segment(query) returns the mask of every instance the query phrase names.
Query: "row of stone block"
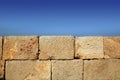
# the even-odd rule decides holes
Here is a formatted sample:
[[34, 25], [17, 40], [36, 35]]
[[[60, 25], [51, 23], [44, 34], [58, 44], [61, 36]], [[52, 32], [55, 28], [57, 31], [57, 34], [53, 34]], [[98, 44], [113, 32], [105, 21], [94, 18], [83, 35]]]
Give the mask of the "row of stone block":
[[[3, 60], [10, 59], [45, 59], [69, 59], [80, 58], [84, 59], [99, 58], [120, 58], [120, 38], [119, 36], [109, 37], [91, 36], [81, 37], [75, 37], [75, 38], [72, 36], [39, 36], [41, 37], [35, 36], [6, 36], [8, 37], [3, 37], [3, 41], [2, 42], [2, 37], [0, 37], [0, 58], [5, 59]], [[3, 46], [2, 44], [3, 42]]]
[[[106, 59], [92, 60], [88, 60], [78, 59], [76, 60], [50, 60], [52, 61], [46, 60], [27, 60], [19, 61], [21, 60], [6, 61], [5, 64], [5, 80], [120, 80], [120, 59]], [[0, 77], [2, 78], [4, 73], [3, 72], [3, 65], [0, 61], [0, 68]]]

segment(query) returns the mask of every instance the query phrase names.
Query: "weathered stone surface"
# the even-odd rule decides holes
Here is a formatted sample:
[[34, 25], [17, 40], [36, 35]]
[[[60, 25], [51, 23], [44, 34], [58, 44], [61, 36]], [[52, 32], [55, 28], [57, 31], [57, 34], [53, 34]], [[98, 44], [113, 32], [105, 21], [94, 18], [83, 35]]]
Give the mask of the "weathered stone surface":
[[42, 59], [73, 59], [74, 57], [74, 38], [71, 36], [41, 36], [39, 40], [40, 45], [39, 43], [40, 53], [39, 58]]
[[84, 58], [82, 59], [87, 58], [103, 58], [104, 54], [103, 53], [103, 37], [93, 37], [95, 36], [91, 37], [89, 36], [87, 37], [76, 37], [75, 42], [75, 57], [78, 58]]
[[38, 37], [36, 36], [11, 36], [7, 37], [4, 37], [4, 41], [3, 54], [3, 59], [36, 59], [37, 58], [38, 50]]
[[68, 60], [66, 61], [53, 61], [52, 64], [52, 80], [82, 80], [83, 66], [83, 60]]
[[2, 60], [0, 60], [0, 80], [4, 80], [4, 61]]
[[85, 60], [84, 63], [84, 80], [120, 80], [120, 60], [118, 59], [103, 59], [101, 60]]
[[2, 57], [2, 37], [0, 37], [0, 60]]
[[103, 57], [108, 58], [120, 58], [120, 37], [116, 37], [118, 36], [114, 37], [104, 37], [104, 52], [105, 56]]
[[50, 79], [51, 74], [50, 76], [51, 72], [50, 73], [51, 66], [51, 62], [49, 61], [41, 61], [36, 60], [32, 61], [7, 61], [6, 64], [6, 80], [50, 80]]

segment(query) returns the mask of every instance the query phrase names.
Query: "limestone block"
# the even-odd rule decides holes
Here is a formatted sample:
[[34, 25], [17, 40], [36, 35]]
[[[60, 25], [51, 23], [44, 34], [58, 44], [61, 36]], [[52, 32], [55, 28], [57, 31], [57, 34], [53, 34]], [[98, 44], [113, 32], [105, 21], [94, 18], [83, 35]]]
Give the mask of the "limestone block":
[[120, 60], [118, 59], [102, 59], [100, 60], [85, 60], [84, 63], [84, 80], [120, 80]]
[[3, 59], [36, 59], [38, 55], [37, 56], [38, 52], [38, 37], [36, 36], [7, 36], [9, 37], [4, 37], [4, 41], [3, 54]]
[[63, 61], [58, 60], [60, 61], [56, 60], [58, 61], [52, 61], [52, 80], [82, 80], [83, 66], [83, 60], [68, 60], [66, 61], [67, 60]]
[[39, 40], [40, 55], [39, 56], [40, 59], [73, 59], [74, 57], [74, 38], [71, 36], [41, 36]]
[[85, 59], [88, 58], [86, 59], [93, 58], [103, 58], [104, 54], [103, 53], [103, 37], [99, 37], [95, 36], [97, 37], [93, 36], [87, 36], [89, 37], [85, 36], [87, 37], [76, 37], [75, 42], [75, 57], [77, 58], [81, 58]]
[[108, 58], [120, 58], [120, 37], [116, 36], [117, 37], [104, 37], [104, 52], [105, 56], [103, 57]]
[[43, 61], [35, 60], [33, 61], [7, 61], [6, 64], [6, 80], [50, 80], [51, 74], [50, 76], [51, 72], [50, 73], [51, 66], [51, 62], [49, 61]]
[[4, 80], [4, 61], [2, 60], [0, 60], [0, 80]]

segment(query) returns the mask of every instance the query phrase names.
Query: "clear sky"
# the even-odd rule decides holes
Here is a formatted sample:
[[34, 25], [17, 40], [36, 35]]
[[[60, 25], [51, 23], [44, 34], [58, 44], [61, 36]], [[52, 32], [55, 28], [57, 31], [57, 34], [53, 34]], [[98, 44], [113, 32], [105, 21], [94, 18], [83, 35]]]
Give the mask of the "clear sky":
[[0, 35], [4, 36], [7, 35], [67, 35], [82, 36], [95, 35], [107, 36], [112, 35], [117, 36], [115, 35], [120, 35], [120, 1], [118, 0], [0, 0]]

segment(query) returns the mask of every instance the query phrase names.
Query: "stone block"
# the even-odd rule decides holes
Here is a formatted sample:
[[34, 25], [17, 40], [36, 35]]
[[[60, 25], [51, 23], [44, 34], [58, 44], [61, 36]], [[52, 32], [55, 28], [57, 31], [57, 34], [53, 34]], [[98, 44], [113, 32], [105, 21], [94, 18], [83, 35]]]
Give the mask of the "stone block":
[[104, 37], [104, 52], [105, 56], [103, 57], [108, 58], [120, 58], [120, 37], [116, 36], [117, 37]]
[[4, 80], [4, 61], [2, 60], [0, 60], [0, 80]]
[[39, 45], [40, 53], [39, 58], [42, 59], [73, 59], [74, 57], [74, 37], [70, 36], [41, 36], [39, 40]]
[[100, 60], [85, 60], [84, 63], [84, 80], [120, 80], [120, 60], [118, 59], [102, 59]]
[[33, 61], [6, 61], [6, 80], [50, 80], [51, 76], [51, 71], [50, 73], [51, 66], [51, 62], [49, 61], [43, 61], [35, 60]]
[[78, 58], [86, 59], [97, 58], [103, 58], [104, 54], [103, 53], [103, 37], [87, 36], [89, 37], [85, 36], [87, 37], [76, 37], [75, 42], [75, 57]]
[[56, 60], [58, 61], [52, 61], [52, 80], [82, 80], [83, 66], [83, 60], [68, 60], [62, 61], [58, 60], [60, 61]]
[[36, 36], [7, 36], [9, 37], [4, 37], [4, 41], [3, 54], [3, 59], [37, 59], [38, 55], [38, 37]]

